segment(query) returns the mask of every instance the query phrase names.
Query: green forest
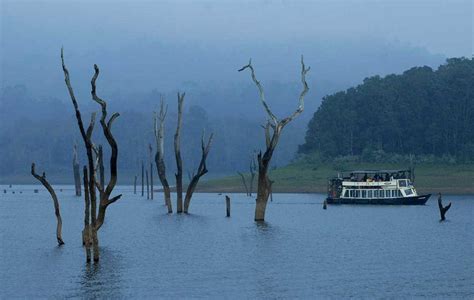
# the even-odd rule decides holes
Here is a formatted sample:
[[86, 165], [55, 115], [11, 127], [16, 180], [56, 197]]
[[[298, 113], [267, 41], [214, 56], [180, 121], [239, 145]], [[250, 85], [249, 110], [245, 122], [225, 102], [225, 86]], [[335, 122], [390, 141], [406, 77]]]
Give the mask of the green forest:
[[465, 163], [474, 161], [474, 63], [472, 59], [462, 58], [450, 58], [435, 71], [429, 67], [414, 67], [400, 75], [374, 76], [366, 79], [358, 86], [324, 97], [322, 103], [309, 122], [304, 144], [299, 147], [299, 153], [308, 156], [315, 156], [331, 160], [343, 157], [359, 157], [363, 161], [379, 161], [388, 157], [406, 157], [410, 156], [429, 158], [433, 160]]

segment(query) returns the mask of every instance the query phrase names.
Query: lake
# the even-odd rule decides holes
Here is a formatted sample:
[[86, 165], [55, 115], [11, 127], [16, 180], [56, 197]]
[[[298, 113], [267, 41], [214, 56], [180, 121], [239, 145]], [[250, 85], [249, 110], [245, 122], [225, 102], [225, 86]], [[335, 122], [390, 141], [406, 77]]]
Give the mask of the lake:
[[266, 223], [258, 224], [253, 221], [254, 199], [241, 194], [231, 194], [232, 204], [231, 218], [225, 218], [225, 195], [211, 194], [195, 194], [190, 207], [190, 215], [167, 215], [161, 193], [155, 193], [155, 201], [133, 194], [133, 187], [121, 186], [115, 190], [124, 194], [123, 198], [108, 208], [106, 222], [100, 230], [101, 262], [97, 265], [85, 263], [85, 254], [81, 243], [84, 203], [83, 198], [74, 197], [72, 186], [56, 186], [62, 213], [64, 246], [58, 248], [55, 236], [56, 221], [52, 202], [46, 190], [40, 186], [0, 186], [0, 226], [1, 242], [0, 265], [0, 298], [38, 298], [67, 297], [90, 298], [102, 297], [115, 298], [146, 297], [181, 298], [394, 298], [428, 297], [433, 298], [474, 298], [473, 208], [474, 196], [444, 196], [444, 203], [453, 203], [447, 214], [447, 221], [440, 223], [436, 197], [432, 197], [425, 206], [329, 206], [327, 210], [322, 209], [323, 194], [276, 194], [267, 209]]

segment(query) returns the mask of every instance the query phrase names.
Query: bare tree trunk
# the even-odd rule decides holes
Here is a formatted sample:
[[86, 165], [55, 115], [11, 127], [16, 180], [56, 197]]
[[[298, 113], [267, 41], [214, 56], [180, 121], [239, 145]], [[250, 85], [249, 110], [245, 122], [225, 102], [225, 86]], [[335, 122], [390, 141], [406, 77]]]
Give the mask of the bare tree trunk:
[[438, 205], [440, 213], [440, 218], [441, 216], [440, 222], [443, 221], [445, 221], [445, 216], [446, 212], [450, 209], [451, 205], [451, 201], [447, 206], [443, 207], [442, 202], [441, 192], [440, 194], [439, 192], [438, 197]]
[[[257, 156], [258, 160], [258, 183], [256, 204], [255, 213], [255, 221], [264, 221], [267, 202], [270, 194], [271, 194], [271, 183], [267, 175], [271, 159], [274, 151], [278, 143], [279, 138], [284, 127], [298, 116], [303, 111], [304, 105], [304, 97], [309, 89], [305, 77], [310, 68], [305, 68], [303, 57], [301, 57], [301, 79], [303, 86], [303, 90], [300, 95], [298, 109], [289, 116], [280, 120], [275, 116], [266, 102], [263, 87], [257, 79], [250, 59], [248, 64], [240, 69], [239, 72], [248, 68], [251, 72], [251, 77], [258, 89], [261, 102], [268, 116], [269, 120], [264, 128], [265, 130], [266, 150], [263, 154], [263, 156], [261, 151]], [[271, 128], [274, 133], [270, 134], [270, 128]]]
[[98, 163], [99, 171], [100, 185], [103, 187], [105, 183], [105, 172], [103, 158], [103, 150], [102, 145], [99, 145], [98, 150]]
[[86, 261], [89, 262], [91, 261], [91, 250], [92, 242], [91, 238], [90, 217], [90, 209], [89, 188], [88, 190], [89, 184], [88, 180], [87, 167], [85, 166], [84, 165], [83, 170], [84, 189], [85, 201], [84, 222], [83, 239], [83, 245], [85, 246], [86, 254]]
[[241, 178], [246, 192], [247, 197], [248, 196], [250, 196], [249, 190], [247, 185], [246, 180], [244, 176], [245, 175], [240, 172], [237, 172]]
[[111, 149], [110, 166], [109, 164], [110, 174], [108, 183], [105, 188], [103, 185], [98, 186], [101, 192], [98, 215], [97, 216], [97, 223], [93, 225], [96, 232], [93, 238], [97, 240], [96, 245], [98, 245], [97, 232], [103, 224], [105, 219], [106, 211], [109, 205], [115, 202], [121, 198], [122, 194], [112, 197], [111, 194], [117, 182], [118, 171], [117, 167], [118, 155], [118, 146], [111, 130], [114, 120], [121, 115], [118, 113], [114, 113], [106, 123], [107, 113], [107, 103], [96, 95], [96, 80], [99, 74], [99, 69], [97, 65], [94, 65], [95, 72], [91, 82], [91, 93], [93, 100], [101, 106], [102, 112], [100, 123], [103, 130], [103, 133]]
[[81, 196], [81, 186], [80, 171], [80, 167], [77, 156], [77, 146], [78, 145], [74, 144], [73, 149], [73, 168], [75, 187], [75, 195], [77, 196]]
[[146, 185], [147, 199], [150, 199], [149, 181], [148, 169], [147, 171], [146, 169]]
[[256, 163], [255, 162], [255, 158], [253, 157], [251, 157], [250, 166], [250, 175], [251, 175], [250, 179], [249, 196], [252, 196], [253, 188], [253, 184], [257, 169]]
[[[177, 213], [183, 213], [183, 197], [182, 174], [183, 170], [180, 148], [180, 134], [182, 123], [182, 111], [185, 93], [181, 94], [178, 92], [178, 109], [177, 126], [176, 131], [174, 137], [174, 142], [175, 156], [177, 167], [177, 173], [175, 174], [176, 180], [177, 205]], [[186, 208], [185, 211], [186, 213]]]
[[229, 198], [226, 194], [225, 199], [226, 197], [226, 217], [230, 217], [230, 196]]
[[135, 174], [134, 179], [134, 194], [136, 194], [136, 189], [137, 181], [137, 177]]
[[[164, 122], [166, 117], [167, 111], [167, 106], [165, 110], [164, 101], [161, 97], [160, 110], [159, 116], [157, 116], [155, 112], [154, 121], [154, 131], [156, 140], [157, 150], [155, 156], [155, 161], [160, 181], [162, 185], [164, 194], [164, 198], [168, 211], [168, 213], [172, 213], [171, 193], [168, 181], [166, 175], [166, 168], [164, 160]], [[159, 125], [157, 124], [159, 119]]]
[[269, 180], [270, 182], [270, 201], [273, 202], [273, 194], [272, 189], [274, 182], [273, 180]]
[[[76, 113], [76, 117], [81, 134], [83, 138], [88, 159], [88, 163], [89, 177], [88, 175], [89, 191], [91, 228], [90, 233], [94, 256], [94, 261], [99, 261], [99, 250], [98, 231], [104, 222], [106, 209], [109, 205], [121, 198], [121, 194], [110, 199], [110, 195], [114, 188], [117, 180], [117, 168], [118, 148], [115, 140], [111, 132], [111, 128], [114, 121], [120, 114], [114, 113], [106, 123], [107, 111], [106, 102], [96, 95], [96, 87], [95, 83], [99, 73], [99, 68], [94, 64], [95, 73], [91, 81], [91, 91], [92, 99], [100, 105], [102, 109], [102, 114], [100, 122], [105, 136], [111, 148], [110, 169], [110, 175], [109, 182], [106, 187], [96, 181], [93, 153], [94, 147], [91, 138], [95, 122], [95, 113], [92, 114], [90, 123], [87, 132], [84, 128], [81, 115], [69, 78], [69, 73], [64, 63], [63, 50], [61, 48], [61, 56], [62, 66], [65, 77], [65, 82], [67, 87]], [[100, 198], [98, 215], [97, 216], [96, 187], [100, 190]]]
[[57, 241], [59, 246], [63, 245], [64, 243], [62, 239], [62, 219], [60, 213], [60, 209], [58, 200], [55, 191], [46, 179], [46, 174], [44, 171], [41, 177], [35, 172], [35, 165], [36, 164], [32, 163], [31, 168], [31, 173], [35, 178], [41, 182], [43, 186], [47, 189], [51, 196], [54, 204], [56, 219], [57, 217], [57, 226], [56, 233]]
[[144, 194], [144, 164], [142, 160], [141, 169], [141, 183], [142, 187], [141, 190], [141, 195], [143, 198]]
[[[88, 186], [89, 194], [89, 198], [91, 205], [91, 224], [93, 228], [95, 224], [95, 207], [96, 203], [95, 180], [94, 164], [93, 153], [93, 145], [91, 139], [92, 134], [95, 123], [95, 113], [92, 113], [89, 125], [86, 132], [83, 123], [81, 113], [79, 109], [77, 101], [74, 94], [72, 86], [70, 82], [70, 78], [69, 73], [64, 62], [63, 49], [61, 49], [61, 56], [62, 66], [65, 77], [65, 82], [68, 89], [69, 94], [74, 107], [75, 111], [76, 118], [80, 132], [84, 142], [88, 159], [89, 179], [89, 188]], [[95, 247], [94, 243], [92, 246]]]
[[150, 197], [153, 201], [154, 198], [153, 189], [153, 163], [152, 154], [153, 150], [151, 144], [149, 144], [149, 158], [150, 168], [149, 173], [150, 171]]
[[200, 178], [208, 172], [206, 165], [206, 159], [209, 152], [213, 137], [213, 134], [211, 134], [208, 140], [207, 144], [205, 144], [204, 139], [204, 133], [201, 140], [201, 146], [202, 154], [201, 159], [196, 175], [195, 174], [188, 186], [184, 202], [184, 213], [188, 213], [188, 211], [191, 199]]

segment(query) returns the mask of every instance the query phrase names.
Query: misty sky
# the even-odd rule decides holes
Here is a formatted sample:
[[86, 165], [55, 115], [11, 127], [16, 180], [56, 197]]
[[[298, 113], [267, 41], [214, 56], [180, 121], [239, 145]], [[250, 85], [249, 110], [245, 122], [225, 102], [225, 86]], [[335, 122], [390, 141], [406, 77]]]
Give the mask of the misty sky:
[[[40, 80], [47, 80], [42, 86], [50, 90], [56, 89], [52, 82], [62, 83], [58, 60], [59, 48], [64, 45], [73, 73], [90, 77], [90, 64], [99, 63], [115, 74], [123, 73], [122, 78], [114, 78], [122, 87], [125, 83], [142, 88], [137, 82], [151, 77], [141, 69], [154, 68], [160, 77], [167, 87], [181, 85], [183, 80], [199, 80], [208, 69], [207, 77], [217, 80], [221, 78], [241, 78], [234, 72], [252, 55], [265, 76], [285, 80], [297, 77], [298, 55], [305, 52], [310, 65], [318, 67], [319, 60], [327, 60], [322, 52], [345, 56], [352, 51], [351, 47], [365, 46], [370, 49], [372, 40], [387, 43], [388, 47], [409, 47], [445, 57], [472, 56], [472, 1], [409, 0], [363, 1], [221, 1], [40, 1], [2, 0], [1, 11], [1, 81], [3, 86], [17, 84], [33, 85]], [[377, 69], [371, 64], [359, 77], [386, 71]], [[280, 56], [284, 68], [294, 66], [291, 74], [286, 70], [276, 70]], [[304, 43], [319, 43], [317, 52]], [[311, 78], [328, 76], [323, 69]], [[409, 66], [402, 65], [394, 71], [400, 71]], [[179, 78], [174, 78], [173, 73], [180, 73]], [[88, 69], [80, 69], [86, 62]], [[182, 57], [172, 58], [178, 52]], [[365, 58], [360, 54], [362, 65]]]

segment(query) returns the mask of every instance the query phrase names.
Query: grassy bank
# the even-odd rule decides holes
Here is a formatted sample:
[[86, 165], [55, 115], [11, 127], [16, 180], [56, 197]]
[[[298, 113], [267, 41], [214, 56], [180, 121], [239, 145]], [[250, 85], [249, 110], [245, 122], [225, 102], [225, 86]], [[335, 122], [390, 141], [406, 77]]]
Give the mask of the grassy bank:
[[[474, 194], [474, 164], [463, 165], [423, 164], [425, 165], [417, 165], [415, 171], [415, 186], [419, 193], [436, 193], [440, 192], [448, 194]], [[327, 182], [327, 178], [337, 174], [336, 168], [330, 164], [313, 165], [298, 163], [270, 171], [270, 178], [275, 181], [273, 186], [274, 192], [299, 192], [303, 193], [316, 192], [326, 192]], [[207, 181], [200, 183], [199, 187], [199, 191], [204, 192], [245, 192], [242, 182], [240, 177], [236, 175]], [[349, 163], [343, 166], [345, 170], [366, 169], [405, 169], [407, 165], [387, 164]], [[254, 184], [256, 190], [256, 178]]]

